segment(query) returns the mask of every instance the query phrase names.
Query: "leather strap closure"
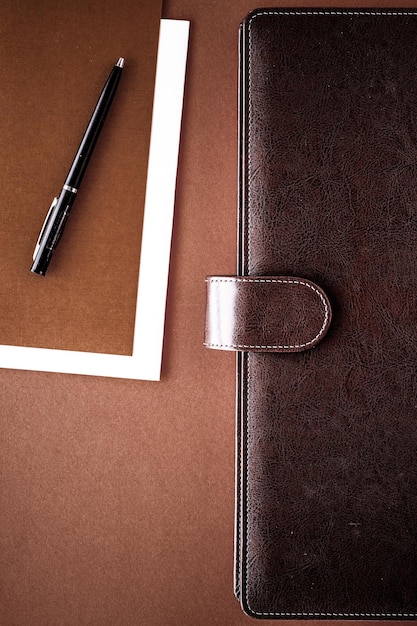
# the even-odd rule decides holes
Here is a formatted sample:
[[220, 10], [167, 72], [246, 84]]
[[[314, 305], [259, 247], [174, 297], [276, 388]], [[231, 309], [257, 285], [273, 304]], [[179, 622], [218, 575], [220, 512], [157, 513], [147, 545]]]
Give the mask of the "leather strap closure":
[[205, 340], [204, 345], [209, 348], [227, 350], [269, 352], [299, 352], [312, 348], [324, 338], [331, 321], [331, 308], [328, 298], [321, 288], [311, 281], [303, 278], [280, 276], [210, 276], [206, 279], [207, 287], [207, 298]]

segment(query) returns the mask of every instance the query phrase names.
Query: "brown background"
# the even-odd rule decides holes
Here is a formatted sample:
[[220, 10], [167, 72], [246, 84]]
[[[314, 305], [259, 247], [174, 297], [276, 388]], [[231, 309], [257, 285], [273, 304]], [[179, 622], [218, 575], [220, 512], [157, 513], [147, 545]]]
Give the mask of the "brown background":
[[0, 559], [0, 624], [8, 626], [36, 625], [149, 626], [237, 626], [254, 622], [243, 615], [232, 592], [234, 469], [234, 355], [209, 351], [202, 348], [205, 299], [205, 274], [235, 273], [236, 228], [237, 106], [237, 31], [239, 22], [255, 4], [246, 0], [166, 0], [162, 15], [192, 21], [170, 278], [162, 382], [152, 383], [0, 370]]

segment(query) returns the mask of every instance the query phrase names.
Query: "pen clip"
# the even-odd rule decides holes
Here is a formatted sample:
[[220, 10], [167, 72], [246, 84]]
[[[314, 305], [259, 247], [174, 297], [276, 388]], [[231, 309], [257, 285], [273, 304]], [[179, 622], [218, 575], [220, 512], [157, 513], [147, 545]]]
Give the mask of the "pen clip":
[[36, 243], [35, 248], [33, 255], [33, 260], [35, 260], [37, 254], [40, 247], [40, 244], [51, 216], [53, 210], [57, 204], [58, 203], [58, 199], [59, 198], [55, 197], [52, 202], [49, 209], [45, 219], [39, 235], [38, 239]]

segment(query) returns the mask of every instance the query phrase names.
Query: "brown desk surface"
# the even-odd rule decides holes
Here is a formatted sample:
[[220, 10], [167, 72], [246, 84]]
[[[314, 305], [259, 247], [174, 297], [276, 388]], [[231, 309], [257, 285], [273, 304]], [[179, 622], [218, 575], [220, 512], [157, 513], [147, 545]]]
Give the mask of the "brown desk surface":
[[115, 626], [142, 625], [187, 626], [235, 626], [254, 623], [241, 612], [233, 595], [234, 439], [234, 355], [209, 351], [202, 348], [206, 274], [235, 273], [237, 134], [237, 31], [240, 20], [257, 4], [248, 0], [166, 0], [162, 16], [192, 21], [168, 301], [162, 382], [152, 383], [28, 372], [0, 370], [0, 556], [0, 623], [5, 626]]

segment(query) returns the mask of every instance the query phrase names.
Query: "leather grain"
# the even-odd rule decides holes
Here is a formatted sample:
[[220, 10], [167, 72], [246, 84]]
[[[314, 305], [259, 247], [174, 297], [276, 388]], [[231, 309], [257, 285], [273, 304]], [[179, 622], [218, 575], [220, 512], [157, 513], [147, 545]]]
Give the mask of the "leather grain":
[[250, 615], [263, 618], [415, 619], [417, 612], [417, 258], [417, 14], [412, 10], [280, 10], [256, 10], [243, 24], [241, 36], [241, 133], [240, 249], [239, 275], [303, 276], [322, 286], [332, 302], [333, 320], [325, 339], [314, 350], [284, 354], [245, 352], [238, 354], [238, 464], [237, 589], [243, 608]]
[[321, 288], [310, 281], [297, 277], [252, 276], [248, 277], [222, 276], [207, 277], [207, 294], [205, 346], [214, 349], [266, 352], [299, 352], [312, 348], [323, 339], [328, 330], [331, 320], [331, 307], [328, 299]]

